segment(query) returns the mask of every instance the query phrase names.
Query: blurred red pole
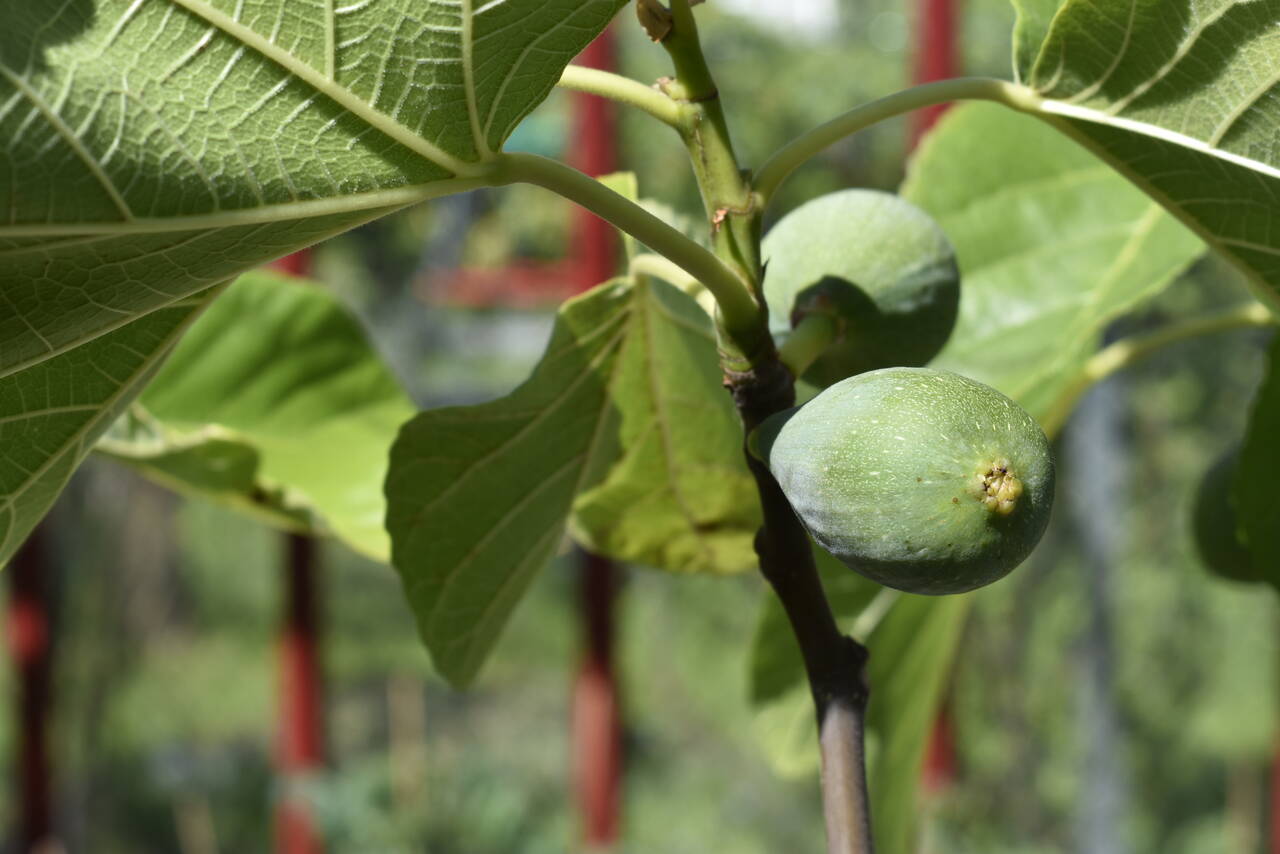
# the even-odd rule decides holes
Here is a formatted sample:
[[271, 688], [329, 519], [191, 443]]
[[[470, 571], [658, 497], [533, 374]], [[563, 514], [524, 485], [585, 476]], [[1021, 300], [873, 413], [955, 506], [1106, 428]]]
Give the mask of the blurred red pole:
[[[321, 668], [319, 646], [319, 603], [317, 545], [312, 537], [296, 534], [283, 536], [285, 556], [283, 571], [284, 611], [280, 642], [280, 667], [278, 704], [277, 761], [281, 792], [276, 814], [276, 849], [279, 854], [321, 854], [323, 847], [321, 836], [308, 806], [297, 790], [299, 783], [322, 766], [324, 761]], [[292, 275], [305, 276], [310, 272], [311, 260], [310, 250], [303, 250], [276, 261], [274, 267]]]
[[931, 794], [947, 788], [955, 779], [957, 772], [957, 763], [954, 725], [949, 702], [945, 701], [939, 708], [927, 743], [921, 781], [924, 791]]
[[[957, 8], [959, 0], [917, 0], [917, 43], [914, 57], [913, 80], [917, 85], [960, 75], [958, 50]], [[954, 725], [949, 703], [944, 702], [939, 708], [926, 749], [921, 783], [926, 792], [933, 793], [946, 788], [955, 778], [958, 764]], [[938, 121], [949, 105], [939, 104], [913, 113], [910, 118], [908, 147], [913, 150], [926, 132]]]
[[18, 731], [20, 735], [17, 781], [20, 804], [18, 814], [17, 851], [26, 854], [39, 850], [52, 841], [51, 776], [47, 732], [51, 708], [51, 678], [52, 672], [51, 631], [46, 590], [47, 577], [50, 571], [47, 538], [44, 525], [35, 528], [25, 543], [14, 556], [8, 571], [11, 591], [8, 606], [8, 642], [18, 676]]
[[311, 266], [311, 249], [304, 249], [278, 259], [271, 265], [275, 268], [292, 276], [304, 277], [310, 274]]
[[290, 534], [285, 537], [286, 552], [284, 625], [281, 640], [278, 751], [278, 760], [282, 791], [276, 818], [277, 850], [281, 854], [320, 854], [323, 849], [321, 838], [307, 805], [296, 790], [298, 784], [323, 764], [323, 744], [321, 702], [321, 679], [318, 644], [318, 595], [315, 539], [304, 535]]
[[[574, 789], [581, 818], [584, 843], [591, 848], [611, 847], [619, 839], [621, 784], [623, 761], [620, 707], [612, 657], [618, 572], [609, 560], [585, 553], [581, 554], [581, 609], [585, 648], [573, 689], [572, 732]], [[595, 177], [615, 171], [617, 146], [614, 105], [605, 99], [579, 93], [573, 96], [572, 149], [569, 156], [574, 166]], [[572, 249], [579, 290], [586, 290], [616, 275], [618, 264], [618, 240], [612, 226], [582, 209], [574, 207]], [[606, 69], [615, 68], [615, 52], [612, 33], [606, 30], [575, 60], [580, 64]]]
[[[615, 105], [607, 99], [576, 92], [572, 96], [572, 147], [568, 158], [576, 168], [594, 177], [614, 172], [617, 168], [617, 150]], [[618, 239], [613, 226], [580, 207], [573, 206], [574, 214], [571, 252], [578, 275], [579, 290], [586, 290], [614, 276], [618, 268]], [[616, 63], [612, 31], [606, 30], [577, 57], [576, 64], [612, 71]]]
[[[958, 0], [918, 0], [917, 13], [917, 47], [914, 58], [913, 81], [918, 84], [956, 77], [959, 72], [957, 13]], [[936, 122], [950, 105], [938, 104], [915, 112], [910, 116], [909, 148], [914, 149], [920, 139]]]

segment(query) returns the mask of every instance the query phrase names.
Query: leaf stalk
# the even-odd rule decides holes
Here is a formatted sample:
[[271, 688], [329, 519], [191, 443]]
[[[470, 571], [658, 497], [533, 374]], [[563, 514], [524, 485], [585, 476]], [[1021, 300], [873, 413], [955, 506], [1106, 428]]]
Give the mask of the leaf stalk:
[[815, 312], [804, 316], [778, 350], [779, 358], [788, 368], [794, 376], [799, 377], [837, 340], [839, 333], [839, 324], [833, 316], [825, 313]]
[[1233, 308], [1175, 323], [1149, 333], [1133, 335], [1116, 341], [1100, 350], [1088, 359], [1072, 384], [1062, 391], [1040, 420], [1043, 431], [1052, 438], [1060, 431], [1079, 401], [1088, 390], [1106, 378], [1143, 360], [1170, 345], [1193, 338], [1235, 330], [1276, 325], [1280, 320], [1263, 303], [1251, 302]]
[[999, 79], [974, 77], [949, 79], [915, 86], [859, 106], [801, 135], [785, 145], [768, 158], [758, 171], [754, 182], [756, 191], [767, 205], [779, 187], [794, 170], [838, 141], [880, 122], [920, 108], [958, 100], [984, 100], [998, 102], [1015, 109], [1024, 111], [1033, 107], [1034, 95], [1025, 87]]
[[721, 326], [727, 331], [735, 345], [747, 353], [773, 346], [766, 330], [759, 325], [760, 310], [741, 278], [712, 253], [635, 203], [581, 172], [555, 160], [537, 155], [521, 153], [499, 154], [497, 166], [498, 183], [528, 183], [548, 189], [582, 206], [634, 237], [641, 243], [664, 256], [704, 285], [715, 297], [719, 306]]

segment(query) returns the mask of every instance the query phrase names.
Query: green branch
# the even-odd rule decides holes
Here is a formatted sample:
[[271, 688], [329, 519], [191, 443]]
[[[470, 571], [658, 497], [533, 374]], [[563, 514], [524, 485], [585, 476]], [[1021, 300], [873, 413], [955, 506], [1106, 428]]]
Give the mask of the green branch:
[[917, 109], [957, 100], [985, 100], [997, 102], [1021, 111], [1032, 110], [1037, 100], [1031, 91], [1017, 84], [990, 78], [958, 78], [916, 86], [865, 104], [805, 133], [788, 143], [767, 159], [756, 175], [755, 189], [767, 202], [792, 171], [833, 144], [872, 125]]
[[715, 99], [719, 94], [701, 48], [696, 23], [689, 0], [672, 0], [670, 7], [672, 22], [671, 30], [661, 43], [671, 57], [675, 70], [675, 79], [681, 89], [680, 98], [690, 101], [705, 101]]
[[1275, 325], [1278, 319], [1264, 304], [1253, 302], [1216, 313], [1190, 319], [1153, 332], [1124, 338], [1102, 349], [1088, 359], [1072, 384], [1062, 391], [1040, 420], [1045, 433], [1052, 438], [1058, 433], [1082, 396], [1095, 384], [1172, 344], [1197, 337], [1245, 328]]
[[682, 117], [680, 128], [703, 201], [716, 254], [733, 267], [751, 284], [756, 297], [761, 298], [757, 288], [760, 273], [759, 242], [761, 206], [737, 160], [717, 87], [702, 51], [695, 19], [688, 0], [671, 0], [672, 27], [661, 43], [671, 58], [675, 73], [675, 79], [662, 83], [664, 91], [681, 105]]
[[760, 310], [745, 283], [712, 253], [633, 202], [579, 171], [552, 159], [532, 154], [512, 153], [498, 156], [497, 174], [500, 183], [524, 182], [549, 189], [598, 215], [654, 251], [664, 256], [700, 282], [715, 296], [720, 309], [721, 323], [727, 334], [747, 352], [754, 352], [760, 344], [754, 340], [760, 325], [759, 318]]
[[636, 107], [673, 128], [679, 128], [681, 124], [681, 112], [680, 105], [662, 92], [624, 76], [601, 70], [582, 66], [569, 65], [564, 70], [558, 84], [561, 88], [597, 95], [628, 106]]

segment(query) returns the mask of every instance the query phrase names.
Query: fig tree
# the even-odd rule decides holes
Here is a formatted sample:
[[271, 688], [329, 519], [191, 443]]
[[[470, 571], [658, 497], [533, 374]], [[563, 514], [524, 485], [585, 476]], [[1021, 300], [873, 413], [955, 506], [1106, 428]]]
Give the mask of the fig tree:
[[1232, 487], [1239, 451], [1238, 446], [1227, 450], [1205, 473], [1197, 491], [1194, 504], [1192, 523], [1194, 537], [1198, 552], [1206, 568], [1216, 575], [1229, 580], [1241, 582], [1261, 581], [1260, 577], [1253, 564], [1252, 557], [1240, 533], [1239, 522], [1232, 499]]
[[885, 367], [925, 365], [944, 346], [955, 324], [959, 298], [959, 274], [953, 250], [944, 233], [929, 215], [896, 195], [855, 188], [817, 197], [787, 214], [768, 233], [763, 240], [764, 292], [769, 306], [771, 333], [782, 339], [811, 312], [830, 313], [837, 321], [837, 340], [803, 373], [806, 380], [822, 387], [854, 374]]
[[1046, 529], [1053, 497], [1054, 471], [1048, 440], [1034, 419], [1016, 403], [990, 387], [954, 373], [926, 368], [888, 368], [854, 376], [827, 388], [803, 406], [771, 416], [751, 434], [751, 451], [766, 463], [814, 540], [851, 568], [887, 586], [914, 593], [943, 594], [964, 592], [1000, 579], [1026, 558]]

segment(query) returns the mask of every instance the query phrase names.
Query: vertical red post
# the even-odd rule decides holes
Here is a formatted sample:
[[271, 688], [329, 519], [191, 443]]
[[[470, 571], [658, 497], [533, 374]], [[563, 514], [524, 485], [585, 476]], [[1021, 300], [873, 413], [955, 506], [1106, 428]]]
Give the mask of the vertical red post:
[[617, 571], [609, 560], [583, 552], [581, 556], [581, 604], [584, 626], [584, 654], [574, 683], [572, 721], [574, 787], [582, 823], [583, 841], [588, 848], [605, 848], [617, 842], [620, 831], [620, 808], [623, 759], [620, 706], [612, 658]]
[[311, 249], [304, 249], [278, 259], [271, 265], [275, 268], [292, 276], [304, 277], [309, 275], [311, 266]]
[[48, 725], [51, 708], [51, 681], [52, 669], [51, 630], [46, 588], [50, 565], [46, 530], [38, 525], [14, 557], [7, 571], [10, 583], [7, 626], [10, 651], [17, 673], [17, 714], [20, 737], [17, 776], [19, 807], [16, 850], [22, 854], [38, 851], [52, 840], [51, 774], [48, 750]]
[[[917, 0], [917, 38], [913, 61], [913, 80], [917, 85], [960, 75], [958, 44], [957, 9], [959, 0]], [[944, 702], [939, 708], [926, 749], [922, 779], [922, 788], [931, 793], [944, 789], [954, 780], [957, 768], [955, 733], [949, 705]], [[949, 105], [939, 104], [914, 112], [910, 118], [908, 146], [913, 150], [922, 137], [938, 120]]]
[[[917, 45], [914, 57], [913, 80], [917, 84], [958, 77], [959, 65], [957, 14], [958, 0], [917, 0]], [[909, 148], [914, 148], [922, 137], [936, 122], [950, 105], [938, 104], [917, 111], [910, 117]]]
[[[581, 605], [584, 651], [573, 689], [572, 734], [574, 787], [582, 822], [583, 841], [589, 849], [612, 846], [619, 838], [621, 786], [623, 760], [620, 709], [612, 656], [615, 602], [618, 580], [617, 570], [609, 560], [585, 553], [581, 555]], [[578, 169], [595, 177], [615, 170], [617, 149], [614, 105], [603, 98], [577, 93], [573, 97], [572, 148], [569, 159]], [[587, 289], [614, 276], [618, 265], [618, 240], [612, 226], [584, 210], [574, 208], [572, 249], [579, 290]], [[581, 64], [608, 70], [615, 66], [615, 52], [612, 34], [606, 30], [576, 59]]]
[[285, 536], [285, 597], [280, 656], [278, 759], [281, 790], [276, 819], [276, 841], [278, 854], [320, 854], [324, 848], [309, 809], [297, 791], [298, 784], [323, 764], [323, 736], [321, 706], [321, 675], [318, 642], [319, 628], [316, 541], [307, 535], [290, 534]]
[[[616, 106], [610, 100], [583, 93], [572, 93], [572, 148], [568, 154], [571, 165], [594, 177], [617, 171]], [[613, 226], [582, 208], [574, 206], [571, 250], [580, 290], [585, 290], [615, 275], [618, 267], [618, 240]], [[575, 60], [576, 64], [608, 70], [616, 65], [613, 37], [610, 30], [606, 30], [589, 45]]]
[[[298, 791], [299, 784], [324, 764], [322, 683], [320, 647], [318, 564], [316, 540], [306, 535], [288, 534], [283, 537], [283, 613], [280, 643], [277, 750], [277, 762], [280, 793], [276, 814], [276, 849], [279, 854], [322, 854], [322, 839], [310, 810]], [[303, 250], [276, 261], [274, 267], [291, 275], [304, 276], [310, 272], [311, 262], [310, 250]]]

